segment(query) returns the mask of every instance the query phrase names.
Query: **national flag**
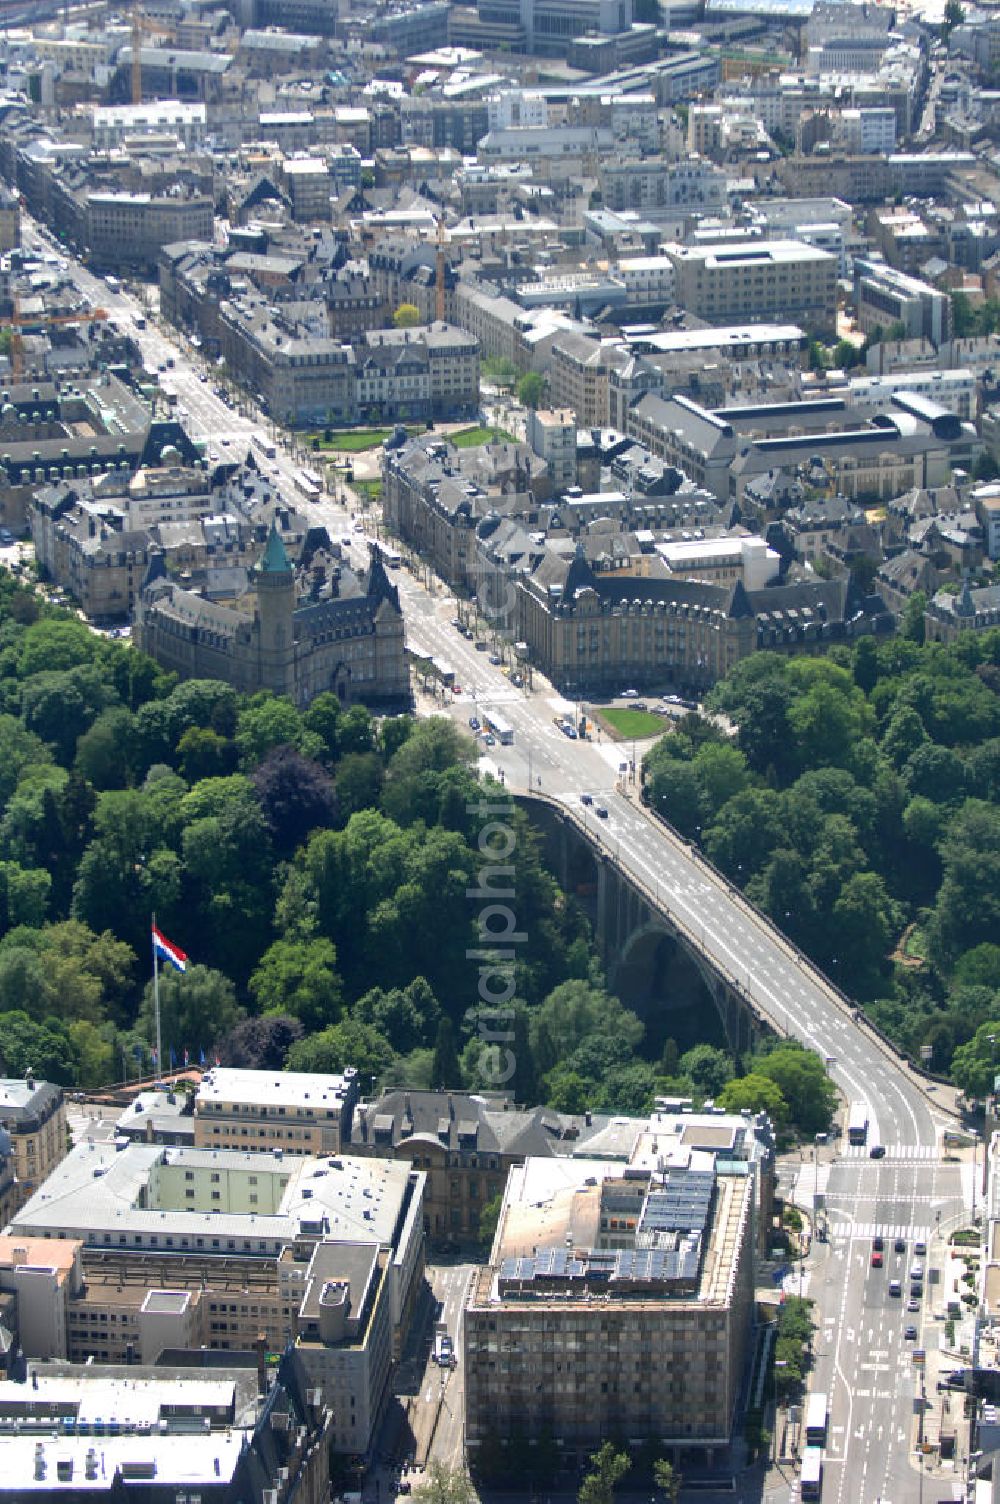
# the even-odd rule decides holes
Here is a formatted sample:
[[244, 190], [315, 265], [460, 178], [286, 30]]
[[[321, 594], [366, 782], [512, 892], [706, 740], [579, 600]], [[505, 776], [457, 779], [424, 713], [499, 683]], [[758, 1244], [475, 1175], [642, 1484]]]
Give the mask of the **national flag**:
[[176, 1054], [172, 1044], [169, 1048], [170, 1067], [172, 1071], [176, 1069]]
[[154, 1067], [158, 1066], [158, 1052], [156, 1048], [152, 1046], [151, 1051], [151, 1060]]
[[144, 1052], [143, 1047], [139, 1044], [133, 1045], [133, 1054], [138, 1063], [142, 1063], [144, 1056]]
[[152, 936], [154, 955], [167, 962], [180, 972], [185, 972], [188, 957], [180, 948], [171, 942], [154, 926], [152, 930]]
[[183, 1052], [183, 1056], [184, 1066], [188, 1067], [190, 1063], [190, 1055], [189, 1050], [186, 1046]]
[[200, 1051], [200, 1063], [203, 1067], [206, 1063], [206, 1059], [203, 1047]]

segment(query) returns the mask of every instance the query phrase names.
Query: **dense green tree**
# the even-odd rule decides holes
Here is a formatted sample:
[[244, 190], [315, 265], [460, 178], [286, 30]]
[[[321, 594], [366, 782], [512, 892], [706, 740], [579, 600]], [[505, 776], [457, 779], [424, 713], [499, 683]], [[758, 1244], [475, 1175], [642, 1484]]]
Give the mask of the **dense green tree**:
[[191, 785], [203, 780], [228, 776], [235, 771], [237, 756], [235, 743], [207, 727], [191, 726], [184, 731], [177, 744], [178, 767], [185, 778]]
[[5, 1075], [22, 1078], [31, 1070], [37, 1078], [71, 1086], [76, 1080], [76, 1061], [72, 1047], [59, 1018], [34, 1019], [21, 1008], [0, 1013], [0, 1064]]
[[788, 1105], [778, 1084], [772, 1079], [756, 1072], [736, 1078], [727, 1083], [717, 1099], [717, 1104], [723, 1111], [737, 1113], [748, 1110], [754, 1112], [766, 1112], [776, 1127], [784, 1127], [789, 1121]]
[[381, 988], [372, 989], [359, 999], [351, 1013], [358, 1021], [370, 1025], [392, 1041], [395, 1049], [404, 1054], [421, 1047], [429, 1046], [436, 1040], [441, 1014], [440, 1006], [425, 978], [418, 976], [405, 987], [386, 991]]
[[333, 782], [320, 764], [305, 757], [293, 746], [280, 746], [271, 750], [254, 770], [251, 781], [259, 799], [266, 823], [276, 850], [280, 853], [291, 854], [315, 829], [332, 825], [336, 817], [336, 797]]
[[339, 1023], [301, 1040], [290, 1047], [285, 1067], [291, 1070], [340, 1074], [349, 1065], [356, 1068], [363, 1082], [377, 1081], [393, 1062], [394, 1054], [391, 1044], [375, 1028], [347, 1017]]
[[36, 769], [50, 760], [49, 753], [43, 741], [23, 726], [14, 716], [0, 713], [0, 811], [4, 808], [17, 786], [22, 774], [29, 769]]
[[546, 386], [545, 378], [539, 372], [529, 371], [520, 377], [517, 383], [517, 396], [522, 405], [530, 409], [537, 409], [541, 404], [544, 398]]
[[605, 1442], [599, 1450], [590, 1457], [590, 1470], [583, 1479], [578, 1494], [578, 1504], [612, 1504], [615, 1488], [630, 1470], [631, 1462], [626, 1452], [617, 1450], [611, 1442]]
[[464, 1469], [451, 1467], [436, 1458], [427, 1463], [422, 1479], [412, 1495], [419, 1504], [476, 1504], [476, 1494]]
[[827, 1130], [830, 1126], [837, 1103], [836, 1091], [819, 1056], [791, 1041], [781, 1041], [770, 1053], [756, 1055], [751, 1062], [751, 1073], [766, 1077], [777, 1085], [787, 1106], [791, 1119], [800, 1130], [809, 1135]]
[[731, 1060], [725, 1052], [709, 1044], [698, 1044], [680, 1057], [679, 1066], [681, 1073], [689, 1078], [699, 1093], [706, 1097], [716, 1098], [734, 1074]]
[[[242, 1016], [233, 985], [225, 975], [207, 966], [189, 962], [185, 973], [179, 973], [169, 967], [161, 968], [159, 984], [162, 1038], [165, 1057], [171, 1046], [179, 1059], [186, 1047], [194, 1060], [203, 1049], [207, 1055], [212, 1046], [231, 1032]], [[139, 1014], [138, 1028], [151, 1048], [155, 1043], [153, 984], [151, 980], [145, 987]]]
[[281, 1071], [290, 1048], [305, 1035], [300, 1019], [280, 1014], [269, 1014], [262, 1017], [252, 1017], [241, 1020], [217, 1045], [220, 1061], [223, 1066], [240, 1069]]
[[336, 967], [336, 949], [327, 938], [318, 937], [305, 941], [278, 939], [264, 953], [249, 982], [250, 992], [260, 1012], [292, 1016], [298, 1019], [309, 1033], [338, 1022], [343, 1010], [342, 984]]
[[431, 1075], [431, 1086], [433, 1090], [452, 1089], [462, 1085], [461, 1072], [456, 1045], [454, 1027], [449, 1017], [445, 1016], [440, 1020], [435, 1041]]
[[678, 1504], [682, 1482], [681, 1476], [675, 1465], [666, 1459], [658, 1458], [654, 1464], [654, 1478], [656, 1486], [665, 1496], [669, 1504]]
[[[972, 1039], [955, 1050], [952, 1062], [952, 1076], [955, 1083], [969, 1100], [983, 1101], [993, 1089], [995, 1078], [1000, 1072], [1000, 1016], [995, 1023], [993, 1019], [981, 1025]], [[1000, 1005], [1000, 995], [996, 1000]]]
[[978, 944], [992, 941], [1000, 931], [1000, 809], [981, 801], [968, 800], [953, 818], [941, 843], [943, 877], [928, 929], [932, 957], [946, 969], [958, 955]]
[[954, 968], [954, 980], [956, 985], [987, 988], [1000, 992], [1000, 944], [986, 942], [973, 947], [960, 956]]
[[88, 729], [78, 739], [74, 766], [79, 775], [98, 790], [119, 788], [129, 783], [133, 756], [133, 715], [125, 706], [114, 706], [102, 712]]
[[330, 767], [336, 762], [340, 752], [339, 739], [339, 728], [343, 712], [340, 700], [335, 694], [327, 691], [317, 696], [303, 714], [303, 723], [307, 730], [320, 740], [323, 748], [316, 754], [321, 762]]

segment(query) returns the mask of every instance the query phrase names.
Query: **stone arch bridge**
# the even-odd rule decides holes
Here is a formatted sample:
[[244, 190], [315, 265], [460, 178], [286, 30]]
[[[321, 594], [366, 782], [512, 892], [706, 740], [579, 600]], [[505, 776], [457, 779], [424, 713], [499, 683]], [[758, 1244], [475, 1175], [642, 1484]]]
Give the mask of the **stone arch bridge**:
[[738, 1057], [750, 1052], [764, 1032], [774, 1032], [774, 1025], [759, 1013], [739, 979], [721, 968], [699, 944], [696, 931], [670, 912], [665, 895], [643, 883], [616, 856], [616, 835], [603, 826], [591, 809], [578, 815], [552, 798], [533, 795], [515, 797], [539, 836], [545, 860], [565, 892], [576, 900], [591, 921], [610, 989], [646, 1023], [649, 1041], [657, 1047], [672, 1036], [682, 1049], [706, 1038], [724, 1046]]

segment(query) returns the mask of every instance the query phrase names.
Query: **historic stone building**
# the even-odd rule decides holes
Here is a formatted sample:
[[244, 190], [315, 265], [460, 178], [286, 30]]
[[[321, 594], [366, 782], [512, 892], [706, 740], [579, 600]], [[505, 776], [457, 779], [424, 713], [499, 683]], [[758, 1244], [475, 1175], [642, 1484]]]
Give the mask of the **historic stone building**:
[[216, 678], [231, 683], [243, 694], [267, 689], [303, 707], [324, 690], [336, 693], [343, 702], [402, 707], [409, 703], [409, 683], [404, 651], [403, 619], [397, 590], [388, 579], [378, 547], [372, 547], [370, 566], [358, 592], [309, 603], [297, 602], [295, 574], [277, 530], [273, 526], [265, 551], [253, 574], [253, 594], [236, 605], [220, 605], [171, 581], [155, 554], [137, 605], [134, 635], [136, 646], [185, 678]]

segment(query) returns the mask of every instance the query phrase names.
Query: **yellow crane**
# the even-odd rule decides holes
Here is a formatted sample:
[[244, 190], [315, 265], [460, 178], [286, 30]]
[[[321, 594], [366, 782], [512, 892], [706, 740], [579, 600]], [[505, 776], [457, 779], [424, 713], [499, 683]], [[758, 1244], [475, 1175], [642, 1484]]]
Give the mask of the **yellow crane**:
[[108, 317], [107, 310], [100, 308], [83, 313], [52, 315], [22, 314], [19, 295], [15, 299], [14, 313], [11, 322], [12, 329], [11, 352], [11, 367], [13, 382], [20, 382], [24, 368], [24, 357], [22, 331], [23, 327], [40, 328], [57, 325], [76, 324], [105, 321]]
[[442, 215], [437, 218], [437, 235], [436, 240], [437, 246], [435, 276], [435, 314], [437, 321], [444, 323], [446, 318], [445, 271], [445, 248], [447, 241], [444, 219]]
[[154, 22], [144, 15], [141, 4], [133, 4], [131, 15], [131, 99], [134, 106], [142, 103], [142, 76], [141, 53], [143, 34], [173, 35], [171, 29]]

